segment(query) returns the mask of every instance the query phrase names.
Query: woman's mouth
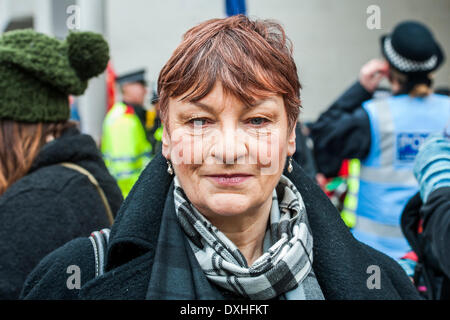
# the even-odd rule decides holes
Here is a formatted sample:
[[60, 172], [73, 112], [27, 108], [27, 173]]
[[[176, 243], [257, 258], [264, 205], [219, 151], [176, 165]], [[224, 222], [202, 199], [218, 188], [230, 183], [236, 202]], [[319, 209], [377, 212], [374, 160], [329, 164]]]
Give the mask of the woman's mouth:
[[253, 176], [246, 174], [220, 174], [216, 175], [208, 175], [207, 177], [214, 181], [215, 183], [220, 185], [223, 186], [229, 186], [238, 185], [249, 179], [249, 178]]

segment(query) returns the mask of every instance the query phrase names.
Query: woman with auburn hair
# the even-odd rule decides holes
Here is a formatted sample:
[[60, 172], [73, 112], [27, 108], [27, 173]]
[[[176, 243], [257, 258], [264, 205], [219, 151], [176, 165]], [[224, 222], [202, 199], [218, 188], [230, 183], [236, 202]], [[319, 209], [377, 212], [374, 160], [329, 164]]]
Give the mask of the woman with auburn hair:
[[109, 175], [94, 141], [90, 136], [80, 134], [75, 124], [69, 121], [69, 94], [80, 95], [86, 90], [88, 79], [102, 73], [109, 58], [108, 45], [100, 35], [89, 33], [73, 33], [63, 42], [31, 30], [5, 32], [0, 38], [0, 219], [2, 223], [0, 229], [0, 299], [17, 299], [27, 276], [45, 255], [76, 237], [88, 236], [92, 230], [109, 226], [122, 201], [122, 196], [113, 178]]
[[[388, 257], [356, 241], [349, 232], [331, 203], [315, 184], [291, 158], [295, 150], [295, 128], [300, 106], [300, 86], [290, 44], [281, 26], [271, 21], [252, 20], [241, 15], [228, 18], [209, 20], [189, 30], [161, 72], [158, 81], [159, 104], [164, 127], [162, 152], [146, 168], [119, 211], [106, 247], [93, 242], [96, 252], [87, 238], [74, 241], [48, 255], [30, 275], [21, 294], [26, 299], [222, 299], [414, 299], [418, 298], [414, 288], [400, 267]], [[85, 274], [79, 290], [70, 290], [57, 284], [66, 279], [66, 265], [79, 265]], [[379, 267], [380, 288], [368, 284], [368, 271], [375, 265]]]

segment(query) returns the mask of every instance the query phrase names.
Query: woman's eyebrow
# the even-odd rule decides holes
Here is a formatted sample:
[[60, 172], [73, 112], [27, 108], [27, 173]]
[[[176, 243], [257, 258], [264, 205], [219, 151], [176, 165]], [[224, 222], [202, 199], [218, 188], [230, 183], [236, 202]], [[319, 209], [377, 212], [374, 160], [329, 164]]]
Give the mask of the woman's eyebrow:
[[200, 108], [204, 109], [210, 113], [214, 113], [215, 112], [215, 108], [207, 104], [197, 101], [193, 101], [190, 103]]
[[[203, 109], [211, 113], [215, 113], [216, 112], [215, 108], [209, 105], [199, 101], [192, 101], [191, 104], [193, 104], [193, 105]], [[255, 107], [267, 102], [276, 102], [274, 98], [272, 97], [268, 97], [268, 98], [257, 100], [252, 104], [250, 105], [245, 105], [246, 108], [251, 107]]]
[[268, 98], [257, 100], [249, 106], [254, 107], [255, 107], [260, 105], [266, 102], [272, 101], [270, 102], [276, 102], [274, 98], [272, 97], [268, 97]]

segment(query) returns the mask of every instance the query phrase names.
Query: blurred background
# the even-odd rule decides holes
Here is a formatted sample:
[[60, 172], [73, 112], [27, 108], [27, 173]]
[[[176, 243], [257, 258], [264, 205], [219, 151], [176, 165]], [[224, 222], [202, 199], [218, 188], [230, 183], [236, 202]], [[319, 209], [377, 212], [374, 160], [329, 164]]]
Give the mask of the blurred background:
[[[450, 65], [448, 61], [450, 53], [450, 0], [276, 0], [247, 0], [238, 2], [244, 3], [246, 14], [251, 17], [276, 20], [282, 24], [293, 44], [294, 54], [303, 88], [302, 95], [303, 107], [301, 121], [314, 121], [346, 87], [356, 80], [360, 67], [369, 60], [381, 56], [379, 42], [380, 36], [391, 31], [398, 22], [409, 19], [419, 20], [429, 26], [447, 54], [447, 60], [435, 75], [435, 87], [450, 87]], [[0, 0], [0, 32], [22, 28], [33, 28], [44, 33], [64, 38], [71, 28], [100, 32], [109, 40], [111, 51], [111, 66], [117, 75], [144, 68], [147, 70], [146, 76], [150, 87], [154, 86], [160, 70], [180, 41], [183, 34], [191, 27], [207, 19], [227, 17], [226, 0], [168, 0], [162, 1], [150, 0]], [[76, 102], [83, 131], [90, 134], [98, 141], [101, 136], [102, 123], [107, 109], [106, 74], [91, 81], [88, 92]]]

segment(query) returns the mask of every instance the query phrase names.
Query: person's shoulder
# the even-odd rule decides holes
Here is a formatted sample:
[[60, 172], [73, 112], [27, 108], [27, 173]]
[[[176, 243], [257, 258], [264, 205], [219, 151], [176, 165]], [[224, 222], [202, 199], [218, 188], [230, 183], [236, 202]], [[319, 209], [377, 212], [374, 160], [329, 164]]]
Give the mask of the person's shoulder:
[[447, 201], [448, 203], [450, 200], [450, 187], [448, 186], [443, 186], [439, 188], [438, 188], [432, 192], [431, 191], [429, 198], [427, 198], [431, 201], [441, 200], [442, 199]]
[[55, 164], [56, 165], [45, 166], [31, 172], [20, 179], [8, 188], [1, 198], [0, 203], [15, 199], [19, 196], [26, 196], [32, 200], [34, 192], [35, 193], [41, 196], [45, 193], [51, 193], [55, 195], [58, 195], [70, 186], [71, 182], [80, 178], [80, 174], [72, 170], [65, 168], [61, 165]]
[[48, 170], [38, 170], [23, 177], [9, 187], [0, 198], [0, 212], [4, 213], [8, 212], [8, 208], [12, 208], [14, 212], [20, 210], [19, 207], [23, 208], [25, 207], [34, 206], [35, 202], [42, 202], [43, 198], [50, 200], [55, 198], [58, 194], [61, 188], [61, 185], [65, 183], [59, 178], [58, 180], [58, 175], [51, 173], [50, 175]]
[[130, 117], [128, 116], [132, 116], [136, 114], [133, 107], [122, 102], [116, 102], [107, 113], [104, 120], [105, 124], [109, 124], [120, 119], [126, 119]]
[[127, 105], [123, 105], [115, 109], [111, 109], [105, 118], [103, 124], [103, 139], [109, 136], [113, 136], [116, 138], [121, 138], [125, 135], [125, 136], [129, 136], [129, 132], [134, 132], [135, 129], [141, 130], [143, 129], [141, 122], [138, 117], [135, 113], [133, 108]]
[[449, 108], [450, 106], [450, 96], [439, 94], [433, 93], [435, 94], [430, 95], [430, 98], [433, 99], [433, 100], [448, 106]]
[[443, 94], [438, 93], [434, 93], [430, 96], [440, 99], [441, 99], [445, 101], [450, 101], [450, 96]]
[[399, 96], [385, 95], [377, 95], [375, 96], [374, 96], [370, 99], [365, 101], [362, 105], [364, 109], [367, 109], [372, 107], [376, 107], [379, 105], [383, 104], [388, 103], [394, 99], [397, 99], [398, 97]]
[[23, 287], [20, 297], [22, 299], [31, 299], [35, 300], [48, 299], [77, 299], [81, 287], [86, 283], [95, 277], [95, 256], [93, 246], [88, 237], [83, 238], [77, 238], [67, 243], [61, 247], [55, 250], [42, 259], [40, 262], [28, 276]]
[[[450, 221], [450, 215], [447, 213], [450, 213], [450, 186], [442, 186], [431, 192], [428, 196], [426, 203], [422, 203], [421, 212], [424, 217], [425, 222], [428, 222], [429, 217], [434, 215], [441, 214], [446, 220]], [[445, 223], [439, 226], [445, 228]], [[426, 224], [428, 224], [424, 222], [424, 228]]]

